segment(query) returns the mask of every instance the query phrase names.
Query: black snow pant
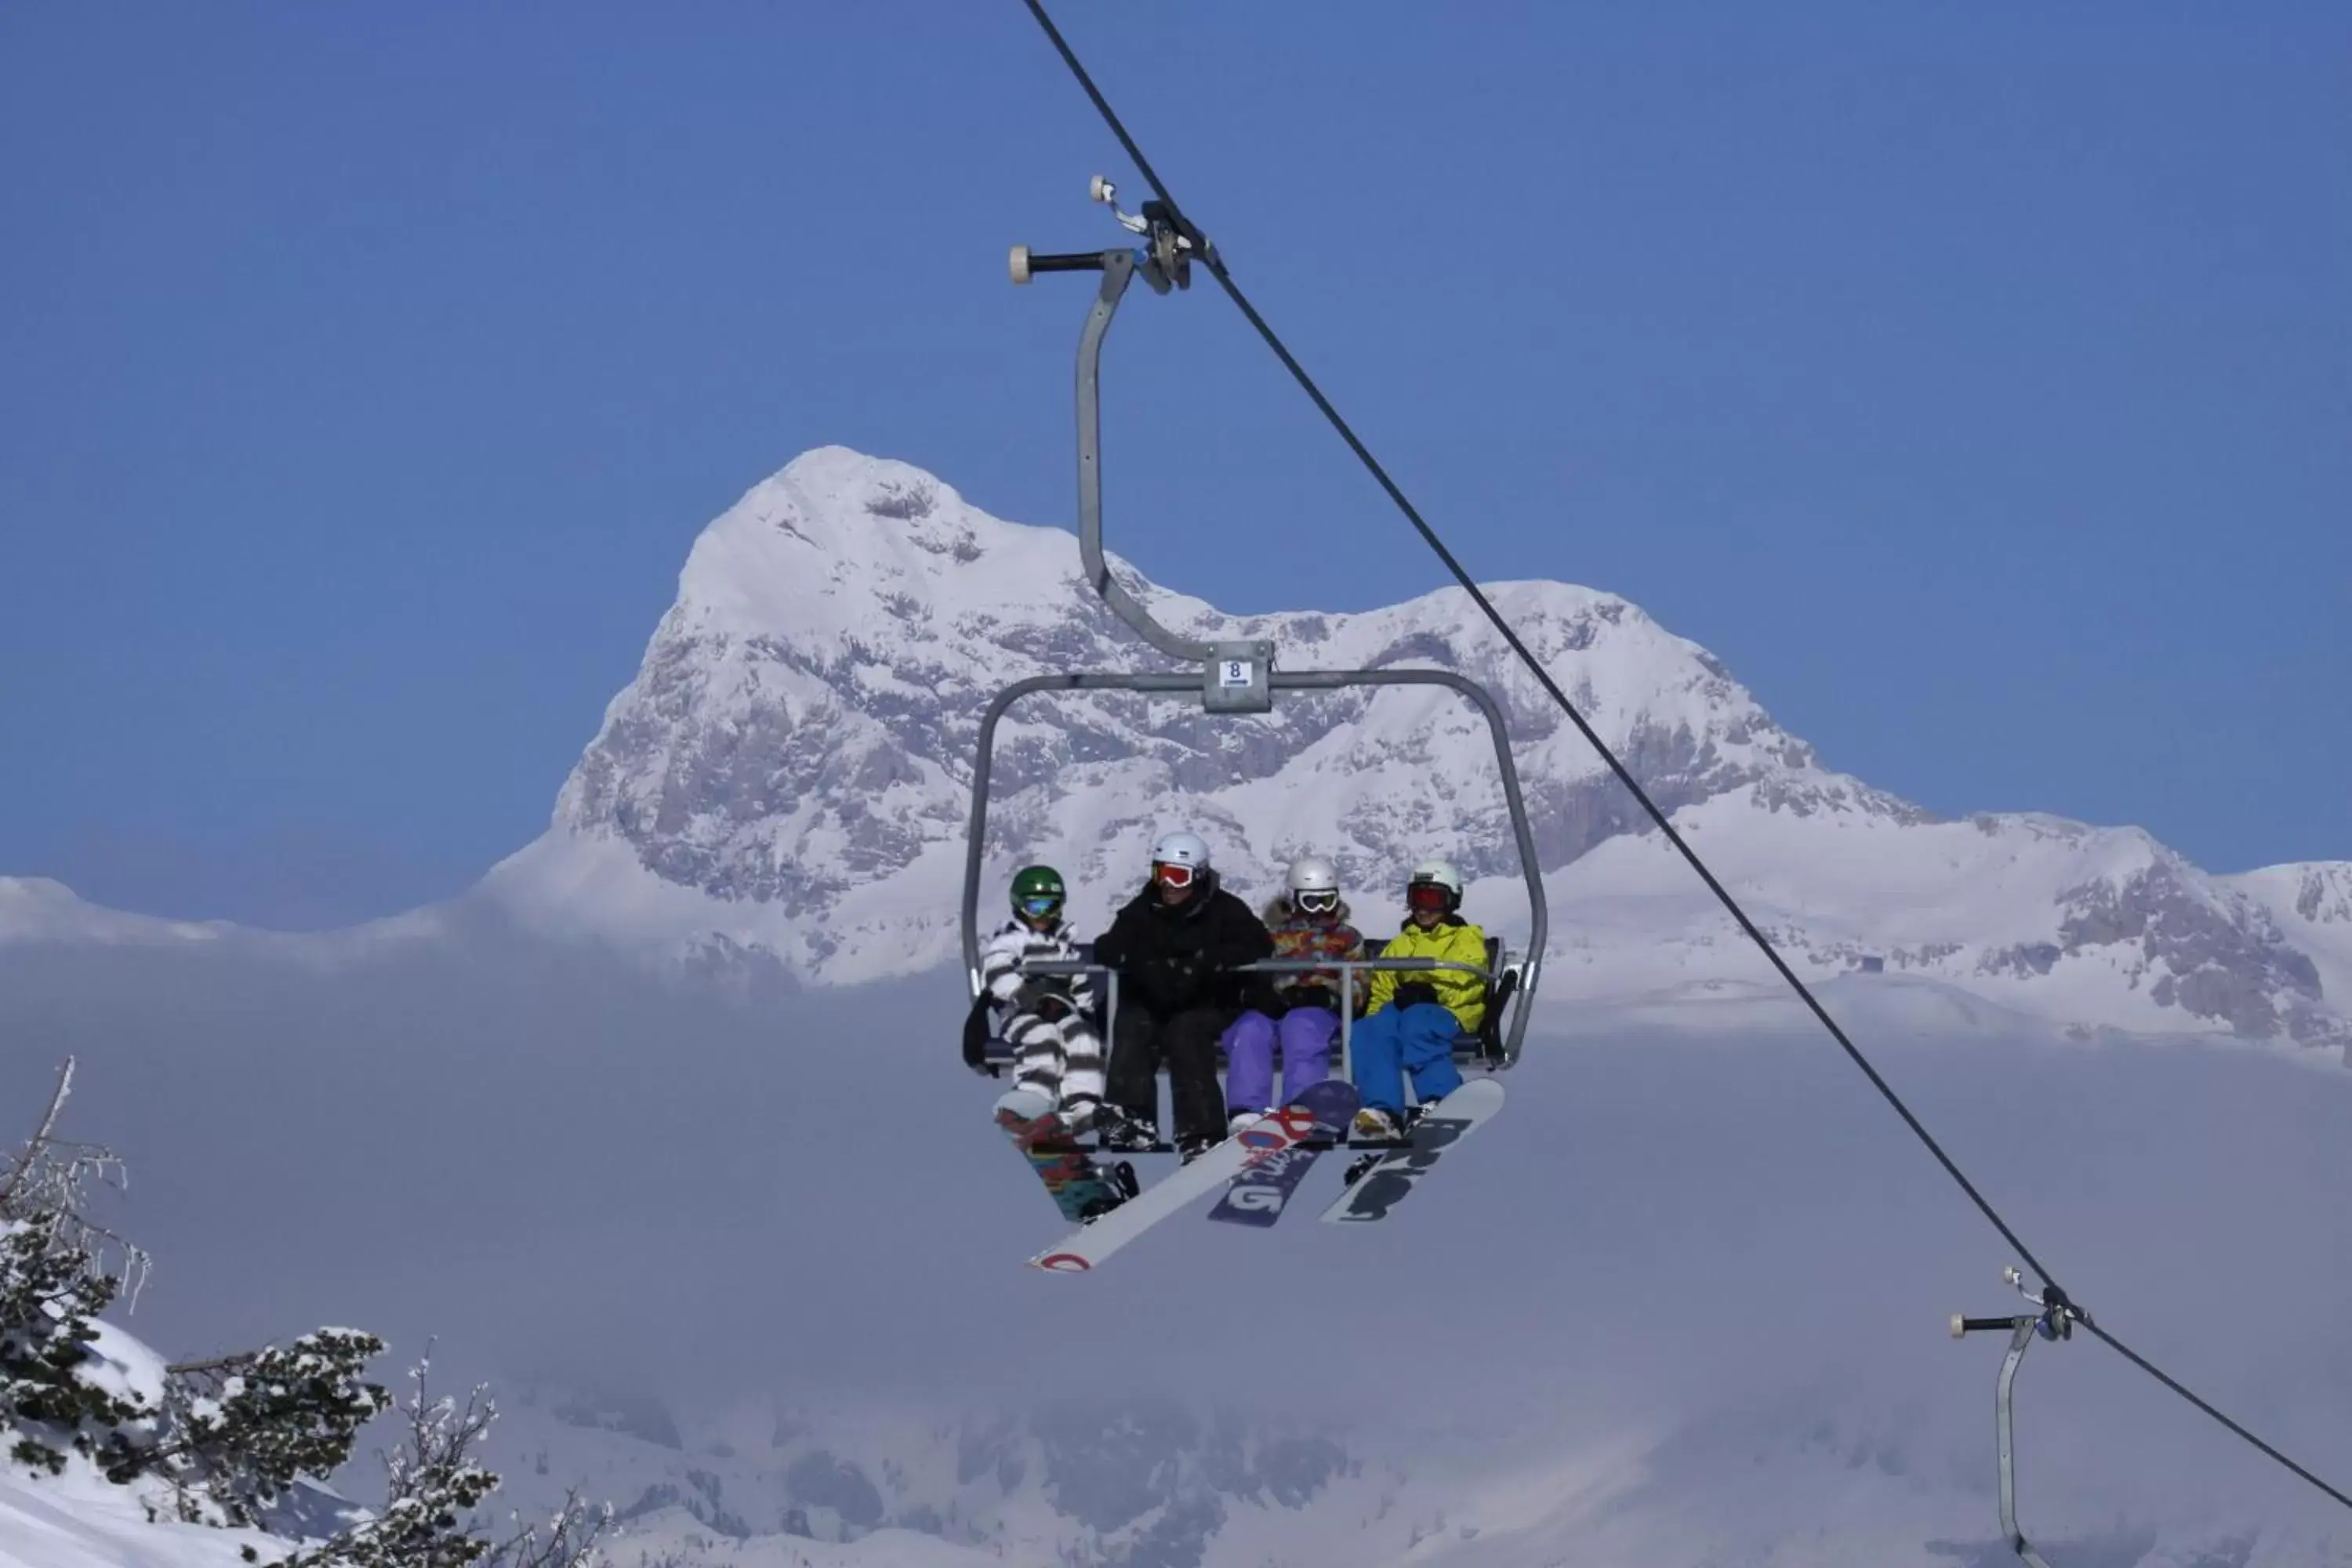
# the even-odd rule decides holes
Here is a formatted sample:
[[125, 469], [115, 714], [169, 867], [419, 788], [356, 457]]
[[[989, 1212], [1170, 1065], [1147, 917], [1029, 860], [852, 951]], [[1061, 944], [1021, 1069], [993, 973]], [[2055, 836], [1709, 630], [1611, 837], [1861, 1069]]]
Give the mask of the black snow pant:
[[1175, 1138], [1223, 1139], [1226, 1119], [1216, 1071], [1216, 1044], [1236, 1014], [1234, 1008], [1194, 1005], [1163, 1016], [1154, 1014], [1139, 1002], [1122, 998], [1115, 1021], [1108, 1079], [1108, 1098], [1130, 1118], [1150, 1127], [1158, 1124], [1157, 1069], [1165, 1062], [1170, 1073]]

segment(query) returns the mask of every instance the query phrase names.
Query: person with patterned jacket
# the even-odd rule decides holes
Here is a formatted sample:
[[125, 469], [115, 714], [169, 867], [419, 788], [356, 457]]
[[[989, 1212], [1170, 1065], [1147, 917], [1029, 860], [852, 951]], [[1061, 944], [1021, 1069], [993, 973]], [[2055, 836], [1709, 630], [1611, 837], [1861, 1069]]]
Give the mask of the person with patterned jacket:
[[1091, 1017], [1095, 1005], [1093, 978], [1084, 973], [1067, 976], [1024, 974], [1022, 965], [1032, 960], [1069, 961], [1082, 956], [1075, 935], [1063, 919], [1067, 892], [1059, 872], [1050, 866], [1032, 865], [1016, 873], [1010, 890], [1013, 919], [991, 937], [981, 952], [982, 1004], [996, 1012], [999, 1034], [1015, 1049], [1014, 1086], [1045, 1094], [1073, 1134], [1092, 1127], [1101, 1108], [1105, 1089], [1105, 1058], [1100, 1037]]
[[[1285, 1100], [1329, 1076], [1331, 1052], [1339, 1029], [1339, 1006], [1360, 1007], [1367, 998], [1366, 976], [1360, 972], [1318, 971], [1272, 974], [1253, 1005], [1239, 1016], [1223, 1036], [1227, 1065], [1225, 1090], [1230, 1131], [1279, 1103], [1273, 1098], [1275, 1059], [1278, 1049]], [[1360, 960], [1365, 955], [1362, 936], [1351, 924], [1332, 863], [1317, 856], [1296, 859], [1287, 868], [1285, 893], [1267, 907], [1265, 915], [1276, 960]]]
[[[1434, 969], [1423, 972], [1374, 971], [1367, 1016], [1352, 1031], [1353, 1077], [1362, 1103], [1354, 1122], [1357, 1137], [1379, 1140], [1398, 1139], [1405, 1129], [1403, 1079], [1409, 1071], [1417, 1103], [1424, 1109], [1463, 1084], [1451, 1052], [1457, 1033], [1476, 1031], [1486, 1016], [1486, 983], [1480, 975], [1456, 969]], [[1399, 935], [1385, 943], [1382, 958], [1425, 958], [1484, 967], [1486, 958], [1484, 931], [1458, 916], [1464, 883], [1454, 866], [1433, 859], [1415, 866], [1406, 889], [1408, 912]]]

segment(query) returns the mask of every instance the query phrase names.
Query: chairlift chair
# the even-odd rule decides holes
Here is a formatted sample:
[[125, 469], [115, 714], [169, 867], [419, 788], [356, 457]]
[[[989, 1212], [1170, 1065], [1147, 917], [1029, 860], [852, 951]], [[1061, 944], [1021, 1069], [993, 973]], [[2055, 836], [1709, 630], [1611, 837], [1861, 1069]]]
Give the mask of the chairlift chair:
[[[1132, 671], [1069, 671], [1032, 676], [999, 690], [982, 714], [974, 761], [960, 921], [961, 950], [974, 1001], [981, 995], [980, 931], [990, 786], [997, 727], [1009, 710], [1025, 696], [1050, 691], [1116, 691], [1198, 700], [1209, 715], [1271, 712], [1276, 692], [1385, 687], [1443, 687], [1476, 707], [1489, 729], [1529, 906], [1528, 947], [1518, 953], [1490, 937], [1484, 967], [1379, 956], [1373, 942], [1360, 963], [1270, 960], [1246, 966], [1251, 973], [1276, 973], [1340, 968], [1400, 972], [1450, 968], [1478, 973], [1486, 986], [1487, 1007], [1481, 1027], [1456, 1039], [1454, 1056], [1465, 1066], [1497, 1071], [1516, 1065], [1523, 1049], [1548, 935], [1548, 909], [1529, 821], [1500, 707], [1486, 687], [1454, 671], [1426, 668], [1328, 670], [1280, 668], [1270, 639], [1200, 642], [1161, 626], [1112, 575], [1102, 544], [1099, 372], [1102, 341], [1132, 279], [1139, 275], [1159, 295], [1189, 288], [1191, 262], [1213, 254], [1206, 238], [1155, 201], [1133, 216], [1118, 210], [1111, 183], [1097, 175], [1089, 190], [1141, 244], [1091, 253], [1041, 255], [1014, 247], [1008, 271], [1017, 286], [1051, 272], [1097, 272], [1101, 281], [1079, 338], [1076, 365], [1079, 544], [1086, 580], [1103, 602], [1153, 648], [1189, 668]], [[1034, 973], [1093, 972], [1106, 976], [1105, 1025], [1116, 1009], [1117, 974], [1083, 962], [1029, 965]], [[991, 1039], [982, 1070], [1011, 1061], [1010, 1045]], [[1347, 1024], [1344, 1016], [1340, 1046], [1344, 1071]]]

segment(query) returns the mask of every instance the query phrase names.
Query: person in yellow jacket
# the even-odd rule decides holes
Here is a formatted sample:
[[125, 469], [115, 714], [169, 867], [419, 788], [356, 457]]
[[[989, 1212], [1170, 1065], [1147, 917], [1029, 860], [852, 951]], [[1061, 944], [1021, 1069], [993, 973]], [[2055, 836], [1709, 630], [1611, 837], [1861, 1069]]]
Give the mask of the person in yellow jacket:
[[[1402, 1136], [1404, 1128], [1403, 1079], [1409, 1071], [1417, 1102], [1427, 1107], [1463, 1083], [1451, 1051], [1457, 1033], [1477, 1029], [1485, 1014], [1485, 984], [1479, 975], [1459, 970], [1437, 969], [1422, 972], [1374, 971], [1367, 1016], [1351, 1032], [1352, 1075], [1362, 1105], [1354, 1121], [1358, 1137], [1389, 1140]], [[1391, 958], [1421, 957], [1483, 966], [1486, 960], [1484, 931], [1457, 914], [1463, 893], [1462, 877], [1451, 863], [1432, 859], [1413, 868], [1406, 891], [1408, 914], [1398, 935], [1388, 942], [1381, 956]]]

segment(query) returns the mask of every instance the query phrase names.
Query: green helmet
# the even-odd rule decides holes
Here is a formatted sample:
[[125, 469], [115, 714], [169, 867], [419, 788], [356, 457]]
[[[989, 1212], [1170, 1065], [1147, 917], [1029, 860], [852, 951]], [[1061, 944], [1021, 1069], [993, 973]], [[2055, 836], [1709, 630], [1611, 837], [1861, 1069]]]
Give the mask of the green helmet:
[[1010, 899], [1016, 918], [1034, 923], [1059, 919], [1067, 893], [1061, 874], [1050, 866], [1034, 865], [1022, 868], [1013, 879]]

